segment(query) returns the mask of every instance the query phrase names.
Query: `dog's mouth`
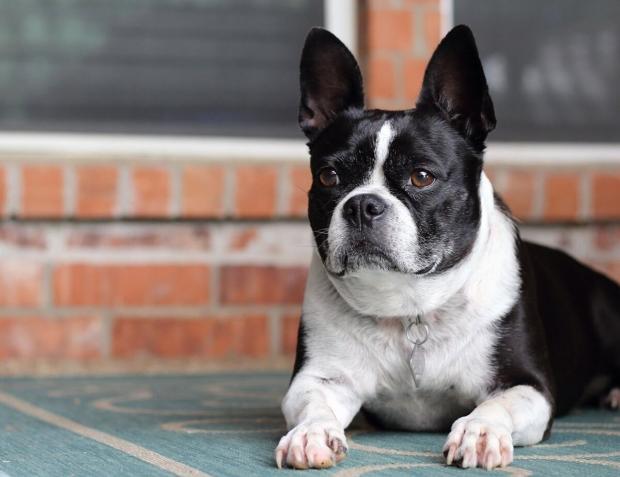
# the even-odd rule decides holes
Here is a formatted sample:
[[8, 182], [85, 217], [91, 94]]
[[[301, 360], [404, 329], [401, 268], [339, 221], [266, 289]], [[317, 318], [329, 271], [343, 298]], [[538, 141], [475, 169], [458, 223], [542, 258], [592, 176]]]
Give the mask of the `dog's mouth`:
[[377, 245], [371, 244], [366, 241], [361, 240], [350, 244], [350, 246], [336, 254], [331, 260], [327, 268], [329, 273], [334, 276], [339, 277], [362, 270], [387, 270], [398, 271], [399, 268], [395, 260], [391, 257], [389, 253]]
[[342, 250], [335, 258], [332, 263], [335, 269], [331, 273], [337, 276], [342, 276], [362, 270], [402, 271], [396, 259], [386, 250], [382, 247], [367, 240], [361, 239], [350, 243], [346, 250]]
[[369, 270], [389, 271], [422, 276], [432, 273], [436, 268], [438, 263], [434, 261], [415, 270], [410, 269], [401, 265], [390, 253], [380, 246], [363, 240], [360, 240], [338, 254], [329, 262], [331, 262], [326, 268], [328, 273], [334, 277], [341, 278], [347, 275], [364, 270]]

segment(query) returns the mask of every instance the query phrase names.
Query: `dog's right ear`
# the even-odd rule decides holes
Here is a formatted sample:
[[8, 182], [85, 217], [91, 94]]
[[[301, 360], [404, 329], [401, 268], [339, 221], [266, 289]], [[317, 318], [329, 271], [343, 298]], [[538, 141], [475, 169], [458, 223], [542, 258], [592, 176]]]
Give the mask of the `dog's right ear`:
[[467, 26], [460, 25], [453, 28], [438, 45], [430, 60], [425, 73], [421, 92], [417, 104], [417, 108], [430, 106], [437, 108], [454, 127], [475, 146], [483, 149], [486, 136], [496, 127], [496, 121], [493, 104], [490, 97], [486, 80], [473, 34]]
[[298, 118], [300, 127], [309, 139], [313, 139], [321, 131], [338, 115], [345, 110], [351, 108], [364, 108], [362, 76], [358, 65], [353, 55], [341, 41], [331, 33], [321, 28], [313, 28], [307, 36], [301, 57], [300, 74], [301, 98]]

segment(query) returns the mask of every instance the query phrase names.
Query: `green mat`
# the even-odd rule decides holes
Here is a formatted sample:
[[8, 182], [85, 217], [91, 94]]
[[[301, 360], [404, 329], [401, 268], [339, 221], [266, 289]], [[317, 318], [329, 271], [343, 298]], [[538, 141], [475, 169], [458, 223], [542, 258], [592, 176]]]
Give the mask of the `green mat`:
[[[88, 476], [159, 475], [224, 476], [300, 475], [300, 471], [275, 469], [272, 452], [285, 427], [279, 409], [279, 402], [287, 386], [288, 376], [281, 374], [244, 374], [228, 373], [199, 376], [137, 376], [25, 379], [0, 379], [0, 476]], [[620, 476], [620, 414], [588, 410], [557, 421], [551, 439], [538, 446], [516, 449], [514, 466], [492, 472], [497, 475], [572, 476], [596, 475]], [[444, 434], [379, 432], [359, 428], [349, 431], [349, 457], [335, 468], [321, 471], [305, 471], [308, 475], [375, 476], [400, 475], [435, 476], [490, 475], [484, 470], [463, 470], [444, 466], [440, 452], [445, 438]]]

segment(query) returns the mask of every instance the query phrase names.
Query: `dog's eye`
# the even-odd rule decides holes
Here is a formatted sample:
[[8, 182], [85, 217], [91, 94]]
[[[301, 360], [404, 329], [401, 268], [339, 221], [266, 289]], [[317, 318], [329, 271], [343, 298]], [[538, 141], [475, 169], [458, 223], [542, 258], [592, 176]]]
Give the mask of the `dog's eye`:
[[411, 184], [417, 188], [421, 188], [426, 187], [430, 185], [435, 181], [435, 177], [428, 171], [423, 169], [415, 169], [411, 176]]
[[335, 169], [330, 167], [325, 167], [319, 171], [319, 180], [324, 187], [333, 187], [339, 184], [339, 178], [337, 173]]

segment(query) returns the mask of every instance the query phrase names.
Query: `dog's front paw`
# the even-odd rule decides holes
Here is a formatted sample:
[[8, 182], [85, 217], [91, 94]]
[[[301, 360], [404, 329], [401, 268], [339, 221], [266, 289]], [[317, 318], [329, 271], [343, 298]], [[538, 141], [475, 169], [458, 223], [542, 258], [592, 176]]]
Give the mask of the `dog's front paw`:
[[281, 438], [275, 452], [276, 465], [281, 468], [284, 463], [289, 466], [297, 469], [318, 468], [329, 468], [344, 458], [348, 450], [344, 431], [338, 422], [316, 422], [301, 423]]
[[455, 421], [443, 449], [444, 454], [448, 465], [459, 465], [464, 468], [473, 467], [482, 467], [489, 470], [499, 466], [504, 467], [510, 464], [513, 459], [513, 445], [510, 431], [503, 426], [489, 421], [469, 416], [466, 416]]

